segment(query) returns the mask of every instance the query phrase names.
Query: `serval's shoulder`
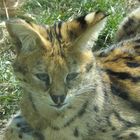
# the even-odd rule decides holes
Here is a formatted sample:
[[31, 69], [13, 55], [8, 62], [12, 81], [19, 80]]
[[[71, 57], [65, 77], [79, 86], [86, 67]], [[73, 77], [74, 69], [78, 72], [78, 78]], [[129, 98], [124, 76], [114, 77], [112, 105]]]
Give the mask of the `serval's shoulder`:
[[109, 82], [110, 82], [112, 92], [126, 100], [133, 102], [133, 105], [139, 106], [140, 102], [140, 93], [139, 95], [140, 89], [140, 8], [138, 8], [128, 15], [122, 23], [121, 23], [117, 32], [116, 39], [116, 43], [110, 47], [106, 49], [100, 51], [96, 53], [96, 55], [98, 59], [103, 70], [106, 71], [109, 76], [110, 80]]

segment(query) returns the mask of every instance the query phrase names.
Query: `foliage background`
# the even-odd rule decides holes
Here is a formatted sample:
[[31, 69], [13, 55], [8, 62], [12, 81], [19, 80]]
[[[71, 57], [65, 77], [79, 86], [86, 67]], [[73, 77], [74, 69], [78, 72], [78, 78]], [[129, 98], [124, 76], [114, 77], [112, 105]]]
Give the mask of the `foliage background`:
[[[77, 1], [69, 0], [26, 0], [24, 5], [19, 9], [17, 13], [14, 17], [18, 16], [19, 17], [23, 16], [25, 17], [29, 16], [29, 19], [33, 19], [36, 23], [52, 24], [57, 21], [64, 20], [76, 17], [94, 10], [99, 10], [105, 11], [110, 14], [106, 27], [100, 36], [96, 46], [96, 49], [100, 49], [102, 47], [106, 47], [113, 43], [114, 38], [117, 27], [120, 22], [132, 8], [133, 7], [137, 6], [137, 2], [134, 0], [75, 0]], [[6, 16], [2, 15], [0, 17], [0, 120], [4, 120], [9, 118], [11, 114], [14, 114], [18, 109], [18, 102], [21, 96], [22, 91], [18, 85], [18, 83], [15, 79], [12, 68], [12, 63], [15, 57], [15, 53], [13, 44], [12, 44], [4, 25], [3, 21], [6, 19]], [[3, 122], [0, 122], [0, 129], [3, 125]]]

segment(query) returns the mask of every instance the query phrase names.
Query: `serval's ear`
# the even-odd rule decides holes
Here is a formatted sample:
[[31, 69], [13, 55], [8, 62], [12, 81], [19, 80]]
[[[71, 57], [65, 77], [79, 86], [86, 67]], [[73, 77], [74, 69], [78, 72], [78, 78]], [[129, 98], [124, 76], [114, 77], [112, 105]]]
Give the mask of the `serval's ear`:
[[105, 12], [97, 11], [98, 12], [93, 12], [88, 14], [84, 16], [82, 16], [71, 21], [68, 21], [62, 24], [61, 28], [61, 32], [62, 36], [63, 37], [65, 41], [70, 42], [70, 43], [74, 50], [74, 48], [82, 49], [86, 49], [92, 47], [94, 43], [98, 38], [99, 34], [104, 27], [105, 26], [107, 14], [103, 13]]
[[32, 51], [39, 48], [36, 46], [40, 46], [40, 43], [42, 43], [42, 39], [40, 35], [38, 29], [39, 31], [39, 26], [36, 25], [32, 23], [27, 22], [21, 19], [12, 19], [14, 20], [9, 20], [6, 22], [6, 26], [9, 33], [13, 40], [14, 40], [16, 45], [17, 53], [24, 52], [25, 52], [27, 53]]

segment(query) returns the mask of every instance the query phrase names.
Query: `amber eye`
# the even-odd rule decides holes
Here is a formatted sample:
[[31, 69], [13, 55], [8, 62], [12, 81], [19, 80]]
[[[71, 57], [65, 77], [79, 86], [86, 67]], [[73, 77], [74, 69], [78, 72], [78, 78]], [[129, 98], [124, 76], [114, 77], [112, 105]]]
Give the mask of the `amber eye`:
[[68, 82], [75, 79], [78, 75], [80, 73], [76, 72], [74, 73], [69, 73], [66, 78], [67, 83]]
[[50, 83], [50, 78], [48, 74], [46, 73], [38, 73], [36, 74], [35, 74], [38, 79], [44, 82], [45, 82], [46, 85], [49, 85]]

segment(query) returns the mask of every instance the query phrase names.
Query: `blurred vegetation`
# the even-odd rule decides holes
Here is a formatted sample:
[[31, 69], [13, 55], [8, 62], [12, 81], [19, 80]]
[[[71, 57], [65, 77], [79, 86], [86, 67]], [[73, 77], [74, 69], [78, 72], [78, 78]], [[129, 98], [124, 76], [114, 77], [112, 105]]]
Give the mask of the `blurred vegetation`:
[[[96, 48], [98, 48], [105, 47], [109, 45], [113, 42], [113, 38], [118, 25], [122, 19], [126, 14], [127, 5], [125, 0], [75, 0], [77, 1], [69, 0], [27, 0], [27, 1], [20, 10], [22, 11], [21, 13], [29, 16], [34, 19], [37, 23], [52, 24], [57, 21], [64, 20], [79, 16], [86, 13], [91, 12], [89, 11], [100, 10], [105, 11], [110, 14], [107, 25], [100, 37], [97, 43]], [[20, 98], [21, 90], [18, 86], [18, 82], [15, 80], [15, 76], [13, 76], [12, 65], [12, 63], [15, 57], [15, 52], [14, 54], [13, 46], [8, 38], [1, 38], [0, 36], [0, 117], [1, 119], [8, 118], [10, 114], [13, 114], [18, 108], [17, 103]], [[5, 36], [6, 31], [3, 26], [2, 28], [0, 25], [0, 34], [4, 34], [2, 35]]]
[[4, 23], [0, 23], [0, 33], [3, 38], [0, 38], [0, 120], [6, 118], [8, 118], [10, 114], [12, 114], [18, 109], [17, 102], [18, 102], [21, 91], [19, 87], [18, 86], [16, 79], [15, 81], [15, 76], [13, 74], [12, 65], [13, 59], [14, 61], [15, 55], [13, 49], [13, 47], [11, 43], [7, 37], [8, 35], [5, 28]]
[[47, 0], [49, 1], [43, 0], [29, 0], [24, 6], [23, 8], [24, 12], [29, 14], [34, 17], [35, 20], [39, 23], [49, 24], [53, 24], [55, 22], [61, 21], [61, 20], [65, 21], [65, 20], [69, 19], [88, 13], [92, 11], [99, 10], [105, 11], [107, 13], [111, 15], [109, 16], [107, 26], [102, 34], [103, 35], [99, 37], [98, 44], [100, 46], [105, 46], [111, 43], [114, 36], [114, 34], [117, 28], [118, 24], [126, 14], [126, 4], [127, 0], [75, 0], [77, 1], [70, 0], [64, 1], [66, 0]]

